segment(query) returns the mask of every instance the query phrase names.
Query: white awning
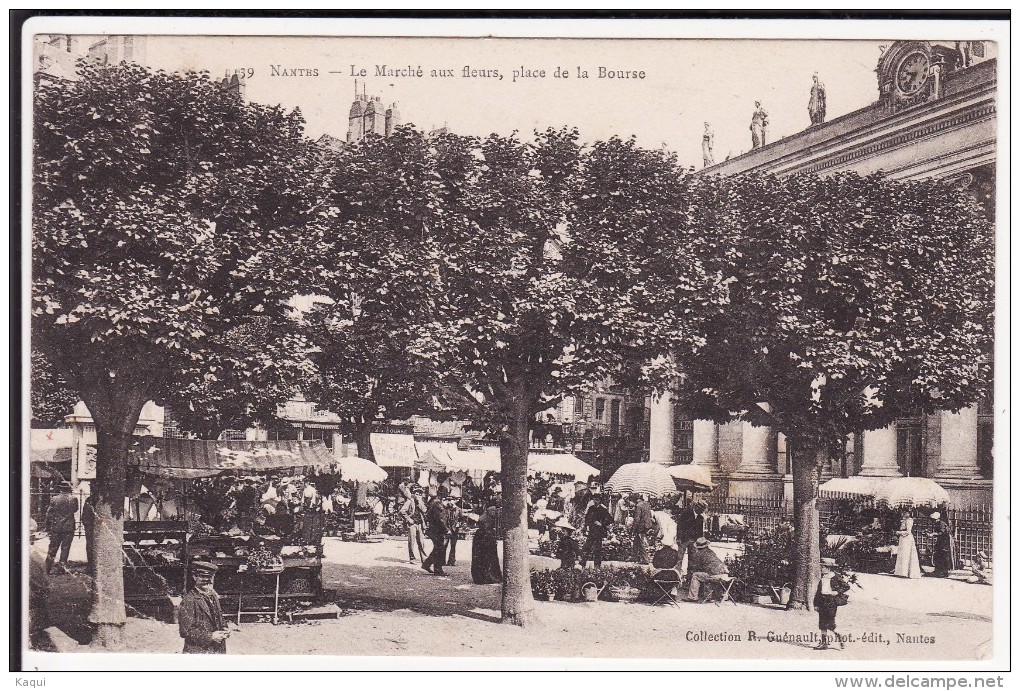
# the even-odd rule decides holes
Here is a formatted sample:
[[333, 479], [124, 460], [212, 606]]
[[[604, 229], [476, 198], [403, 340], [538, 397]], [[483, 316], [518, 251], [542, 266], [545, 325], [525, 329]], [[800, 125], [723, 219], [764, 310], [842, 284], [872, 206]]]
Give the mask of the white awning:
[[528, 458], [528, 471], [547, 473], [559, 475], [571, 475], [577, 480], [587, 481], [590, 476], [600, 474], [597, 469], [570, 453], [539, 453], [531, 452]]
[[466, 471], [499, 472], [501, 468], [500, 452], [498, 447], [486, 446], [476, 449], [466, 450], [459, 450], [456, 443], [446, 442], [422, 441], [415, 444], [420, 457], [425, 458], [427, 452], [437, 462], [445, 466], [447, 471], [461, 470]]

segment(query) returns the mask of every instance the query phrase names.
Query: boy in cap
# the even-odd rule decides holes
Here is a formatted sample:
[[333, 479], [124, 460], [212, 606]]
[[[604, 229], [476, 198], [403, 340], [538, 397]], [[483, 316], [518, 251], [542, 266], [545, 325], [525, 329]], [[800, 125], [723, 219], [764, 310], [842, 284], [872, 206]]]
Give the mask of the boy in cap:
[[818, 614], [819, 620], [820, 644], [814, 649], [819, 650], [828, 649], [830, 641], [838, 643], [840, 650], [844, 649], [845, 644], [843, 638], [836, 634], [836, 616], [838, 607], [846, 603], [845, 594], [850, 590], [850, 585], [838, 572], [838, 568], [834, 559], [830, 558], [822, 558], [821, 563], [822, 575], [814, 597], [813, 604]]
[[226, 643], [229, 633], [219, 602], [219, 597], [213, 587], [214, 576], [218, 568], [215, 564], [198, 560], [191, 562], [191, 571], [194, 587], [183, 596], [178, 612], [179, 632], [184, 641], [183, 653], [226, 654]]

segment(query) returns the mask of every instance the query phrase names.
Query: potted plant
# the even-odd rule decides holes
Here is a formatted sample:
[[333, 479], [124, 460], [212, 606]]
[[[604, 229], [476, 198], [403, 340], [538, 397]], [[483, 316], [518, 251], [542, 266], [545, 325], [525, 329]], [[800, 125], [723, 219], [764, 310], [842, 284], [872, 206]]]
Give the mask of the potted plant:
[[531, 576], [532, 593], [534, 598], [538, 600], [552, 600], [554, 596], [552, 573], [549, 569], [538, 571], [532, 571]]

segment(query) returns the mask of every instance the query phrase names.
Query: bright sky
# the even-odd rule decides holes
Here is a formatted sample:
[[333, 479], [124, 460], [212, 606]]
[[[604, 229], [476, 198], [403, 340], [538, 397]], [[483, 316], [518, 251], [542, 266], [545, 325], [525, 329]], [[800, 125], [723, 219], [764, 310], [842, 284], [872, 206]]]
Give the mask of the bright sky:
[[[351, 67], [367, 70], [367, 94], [380, 96], [385, 104], [396, 101], [403, 119], [427, 130], [446, 125], [455, 133], [480, 135], [575, 124], [586, 141], [634, 134], [645, 147], [666, 147], [679, 153], [683, 164], [701, 166], [701, 134], [708, 120], [715, 131], [715, 157], [717, 161], [750, 149], [749, 123], [755, 100], [761, 100], [770, 117], [769, 141], [800, 131], [809, 124], [807, 109], [812, 73], [817, 71], [828, 92], [828, 120], [877, 101], [876, 67], [882, 42], [857, 40], [838, 41], [602, 39], [511, 39], [149, 36], [146, 62], [168, 70], [204, 69], [221, 78], [227, 69], [254, 68], [245, 95], [252, 101], [302, 108], [312, 138], [327, 133], [345, 139], [348, 113], [355, 90]], [[645, 72], [645, 79], [598, 79], [598, 67]], [[376, 76], [376, 65], [424, 70], [424, 77]], [[502, 80], [461, 77], [464, 66], [474, 69], [497, 69], [505, 75]], [[273, 76], [272, 64], [288, 69], [318, 70], [318, 76]], [[513, 70], [546, 70], [546, 77], [513, 80]], [[552, 76], [557, 66], [567, 67], [571, 77], [560, 80]], [[431, 77], [432, 69], [452, 69], [452, 78]], [[577, 79], [577, 66], [588, 71], [590, 79]]]

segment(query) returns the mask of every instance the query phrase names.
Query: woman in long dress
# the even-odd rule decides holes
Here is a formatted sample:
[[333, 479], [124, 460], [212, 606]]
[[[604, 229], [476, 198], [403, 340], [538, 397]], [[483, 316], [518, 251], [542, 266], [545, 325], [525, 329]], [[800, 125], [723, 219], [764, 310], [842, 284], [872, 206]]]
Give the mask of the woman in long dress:
[[479, 520], [477, 528], [472, 540], [472, 552], [471, 571], [474, 584], [490, 584], [502, 582], [502, 572], [499, 560], [497, 544], [499, 537], [498, 506], [490, 505]]
[[897, 532], [899, 538], [897, 550], [897, 559], [894, 572], [896, 576], [907, 578], [918, 578], [922, 576], [916, 544], [913, 534], [913, 519], [904, 513], [900, 528]]

